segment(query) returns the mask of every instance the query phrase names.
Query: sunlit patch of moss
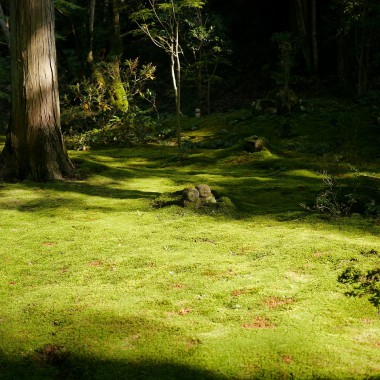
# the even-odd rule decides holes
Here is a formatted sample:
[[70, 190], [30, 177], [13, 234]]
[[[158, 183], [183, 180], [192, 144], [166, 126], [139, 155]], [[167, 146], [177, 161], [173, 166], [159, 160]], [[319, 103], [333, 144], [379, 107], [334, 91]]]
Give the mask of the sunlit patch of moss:
[[315, 179], [317, 178], [321, 179], [321, 175], [319, 173], [312, 171], [303, 169], [299, 169], [297, 170], [288, 170], [286, 171], [286, 175], [291, 176], [309, 178]]
[[[284, 155], [274, 119], [251, 120], [246, 112], [202, 119], [205, 128], [260, 129], [248, 132], [266, 136], [270, 143], [270, 150], [251, 154], [241, 152], [241, 145], [219, 150], [190, 149], [179, 156], [177, 148], [156, 145], [123, 149], [102, 149], [70, 153], [79, 170], [87, 171], [84, 180], [71, 182], [0, 184], [1, 275], [0, 346], [3, 378], [146, 378], [157, 379], [180, 378], [224, 379], [263, 378], [363, 378], [380, 375], [376, 338], [380, 333], [380, 325], [376, 310], [365, 298], [347, 298], [336, 277], [353, 263], [367, 270], [378, 258], [365, 256], [360, 252], [380, 251], [379, 224], [366, 216], [332, 219], [305, 212], [298, 204], [314, 197], [323, 184], [318, 172], [324, 165], [320, 157], [296, 152]], [[208, 183], [228, 209], [191, 210], [176, 204], [153, 208], [151, 203], [198, 183]], [[341, 178], [347, 181], [360, 179], [358, 185], [368, 185], [367, 178]], [[316, 125], [305, 122], [302, 127], [310, 132]], [[370, 179], [375, 186], [378, 177], [376, 173]], [[239, 157], [250, 158], [239, 164]]]

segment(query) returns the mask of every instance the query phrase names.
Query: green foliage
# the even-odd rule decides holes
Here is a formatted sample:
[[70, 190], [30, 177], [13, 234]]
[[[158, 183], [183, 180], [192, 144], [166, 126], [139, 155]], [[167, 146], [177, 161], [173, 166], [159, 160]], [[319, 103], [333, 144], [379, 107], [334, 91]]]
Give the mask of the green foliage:
[[[76, 149], [87, 149], [92, 146], [97, 146], [107, 144], [126, 144], [142, 142], [154, 131], [156, 122], [152, 116], [152, 112], [157, 112], [155, 105], [155, 93], [146, 86], [149, 82], [154, 80], [155, 67], [151, 64], [140, 65], [138, 59], [124, 61], [121, 70], [122, 85], [126, 94], [128, 94], [129, 108], [127, 113], [119, 110], [110, 94], [113, 90], [112, 77], [112, 63], [102, 62], [98, 63], [95, 70], [97, 74], [97, 80], [88, 80], [69, 87], [71, 93], [64, 96], [64, 104], [66, 111], [63, 116], [65, 137], [69, 148]], [[77, 104], [73, 108], [72, 103]], [[69, 119], [65, 122], [65, 117]]]
[[188, 62], [184, 72], [185, 79], [197, 90], [197, 103], [195, 106], [200, 108], [203, 113], [210, 114], [211, 104], [211, 93], [212, 87], [223, 79], [218, 75], [220, 70], [221, 66], [229, 66], [231, 63], [228, 58], [232, 53], [231, 44], [227, 37], [226, 31], [223, 25], [221, 18], [214, 14], [210, 14], [204, 9], [198, 9], [195, 13], [188, 16], [185, 20], [186, 28], [184, 34], [186, 52], [190, 52], [190, 58], [186, 57]]
[[[197, 9], [201, 9], [204, 5], [204, 1], [198, 0], [173, 0], [167, 1], [163, 0], [155, 1], [149, 0], [145, 7], [143, 4], [139, 9], [130, 15], [131, 20], [135, 22], [139, 25], [140, 31], [146, 33], [151, 40], [161, 45], [170, 51], [170, 44], [175, 38], [174, 31], [175, 24], [190, 11], [192, 12]], [[133, 32], [138, 33], [138, 29]]]
[[204, 5], [203, 1], [195, 0], [188, 0], [176, 1], [172, 0], [167, 2], [148, 0], [148, 10], [144, 8], [131, 15], [132, 20], [136, 22], [140, 30], [158, 47], [167, 53], [170, 58], [170, 70], [175, 101], [176, 111], [176, 121], [177, 143], [179, 149], [181, 146], [181, 71], [183, 50], [182, 43], [183, 38], [181, 27], [185, 11], [189, 11], [200, 8]]
[[358, 169], [351, 165], [344, 165], [341, 161], [341, 157], [332, 157], [329, 153], [326, 157], [330, 172], [323, 170], [322, 177], [324, 188], [318, 192], [315, 198], [315, 203], [311, 206], [301, 203], [301, 207], [310, 211], [317, 212], [335, 217], [346, 217], [355, 214], [359, 214], [366, 217], [377, 217], [380, 213], [380, 209], [379, 205], [380, 199], [380, 193], [378, 192], [377, 183], [372, 181], [370, 177], [367, 173], [361, 174]]
[[376, 21], [379, 13], [380, 7], [378, 1], [374, 0], [334, 0], [332, 5], [338, 8], [341, 12], [342, 18], [340, 28], [341, 26], [341, 32], [346, 33], [356, 26], [360, 26], [371, 27], [376, 26]]
[[302, 203], [300, 206], [310, 211], [316, 211], [321, 213], [330, 215], [334, 217], [342, 217], [350, 215], [353, 206], [357, 201], [355, 194], [351, 193], [342, 193], [342, 189], [337, 180], [326, 171], [325, 170], [322, 174], [325, 187], [322, 191], [318, 193], [315, 199], [315, 204], [311, 207], [306, 205]]
[[[364, 272], [356, 267], [350, 266], [343, 271], [338, 277], [338, 281], [350, 287], [350, 290], [345, 295], [356, 297], [360, 297], [364, 296], [368, 297], [369, 302], [380, 311], [380, 268], [371, 269]], [[373, 249], [367, 252], [363, 250], [362, 255], [368, 257], [370, 256], [375, 257], [373, 256], [379, 257], [378, 252]]]
[[83, 11], [84, 9], [85, 8], [77, 4], [78, 0], [69, 0], [71, 1], [65, 0], [54, 0], [53, 3], [54, 3], [54, 7], [60, 12], [65, 15], [69, 15], [73, 12], [79, 11]]

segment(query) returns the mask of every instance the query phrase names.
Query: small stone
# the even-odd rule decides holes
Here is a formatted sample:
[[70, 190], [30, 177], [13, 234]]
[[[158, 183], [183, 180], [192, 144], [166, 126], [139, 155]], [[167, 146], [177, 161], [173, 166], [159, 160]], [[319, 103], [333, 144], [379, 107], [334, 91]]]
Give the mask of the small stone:
[[183, 194], [184, 200], [191, 202], [196, 202], [199, 198], [200, 194], [197, 188], [186, 188], [185, 190], [184, 188]]
[[212, 195], [211, 188], [206, 184], [198, 184], [196, 187], [199, 193], [199, 196], [202, 198], [207, 198]]
[[264, 148], [268, 148], [268, 143], [266, 139], [258, 137], [259, 136], [253, 136], [246, 138], [244, 141], [243, 148], [245, 152], [251, 153], [258, 152], [264, 149]]
[[214, 195], [212, 194], [207, 197], [205, 198], [202, 198], [202, 200], [204, 203], [213, 204], [217, 203], [217, 202]]
[[200, 198], [197, 198], [197, 199], [193, 201], [183, 200], [183, 207], [192, 209], [196, 209], [200, 207], [202, 204]]

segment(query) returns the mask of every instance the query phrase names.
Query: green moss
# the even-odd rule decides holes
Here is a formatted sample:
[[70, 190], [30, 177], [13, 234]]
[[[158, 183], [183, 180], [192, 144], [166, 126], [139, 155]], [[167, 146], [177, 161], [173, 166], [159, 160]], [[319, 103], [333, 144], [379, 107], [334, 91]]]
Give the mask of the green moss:
[[[1, 273], [0, 278], [0, 356], [1, 378], [51, 379], [56, 378], [107, 379], [111, 378], [178, 379], [233, 379], [314, 378], [359, 379], [380, 376], [379, 347], [380, 323], [376, 308], [365, 298], [350, 298], [345, 295], [347, 288], [336, 279], [352, 263], [363, 272], [378, 266], [378, 255], [363, 255], [362, 252], [380, 252], [379, 225], [376, 217], [362, 217], [327, 219], [304, 211], [298, 204], [313, 200], [323, 186], [319, 172], [326, 166], [320, 155], [288, 149], [286, 140], [277, 136], [276, 119], [249, 119], [246, 112], [203, 119], [212, 126], [237, 120], [230, 128], [242, 128], [241, 140], [253, 133], [268, 138], [270, 149], [250, 154], [242, 151], [242, 144], [219, 150], [190, 149], [179, 161], [177, 148], [163, 145], [69, 152], [77, 166], [88, 174], [84, 180], [71, 182], [0, 184]], [[218, 196], [217, 207], [190, 210], [175, 203], [163, 204], [178, 200], [181, 189], [206, 182]], [[378, 161], [374, 160], [363, 171], [358, 164], [358, 177], [346, 166], [340, 178], [348, 186], [357, 185], [375, 188], [379, 177]], [[304, 120], [304, 130], [315, 142], [319, 137], [311, 134], [315, 125], [308, 118]], [[161, 208], [151, 206], [161, 201]], [[314, 132], [324, 134], [323, 128]]]
[[117, 110], [124, 112], [128, 112], [129, 105], [126, 92], [123, 83], [120, 81], [116, 81], [116, 80], [112, 83], [112, 87], [111, 89], [113, 101], [115, 106]]

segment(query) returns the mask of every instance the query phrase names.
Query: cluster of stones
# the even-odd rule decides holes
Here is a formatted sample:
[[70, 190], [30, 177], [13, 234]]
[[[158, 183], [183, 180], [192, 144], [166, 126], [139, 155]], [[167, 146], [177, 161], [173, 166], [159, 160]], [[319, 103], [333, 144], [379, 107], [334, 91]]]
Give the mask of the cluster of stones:
[[216, 199], [210, 188], [207, 184], [199, 184], [191, 188], [187, 188], [183, 190], [182, 198], [184, 207], [197, 207], [201, 206], [205, 204], [213, 204], [217, 203]]
[[266, 139], [261, 137], [255, 136], [251, 136], [245, 139], [244, 138], [243, 146], [243, 150], [250, 153], [257, 152], [258, 152], [264, 149], [264, 148], [268, 148], [268, 143]]
[[289, 88], [281, 89], [276, 93], [270, 94], [266, 99], [259, 99], [252, 103], [252, 113], [258, 115], [286, 114], [291, 113], [293, 110], [306, 111], [306, 109], [302, 101], [299, 97], [294, 91]]

